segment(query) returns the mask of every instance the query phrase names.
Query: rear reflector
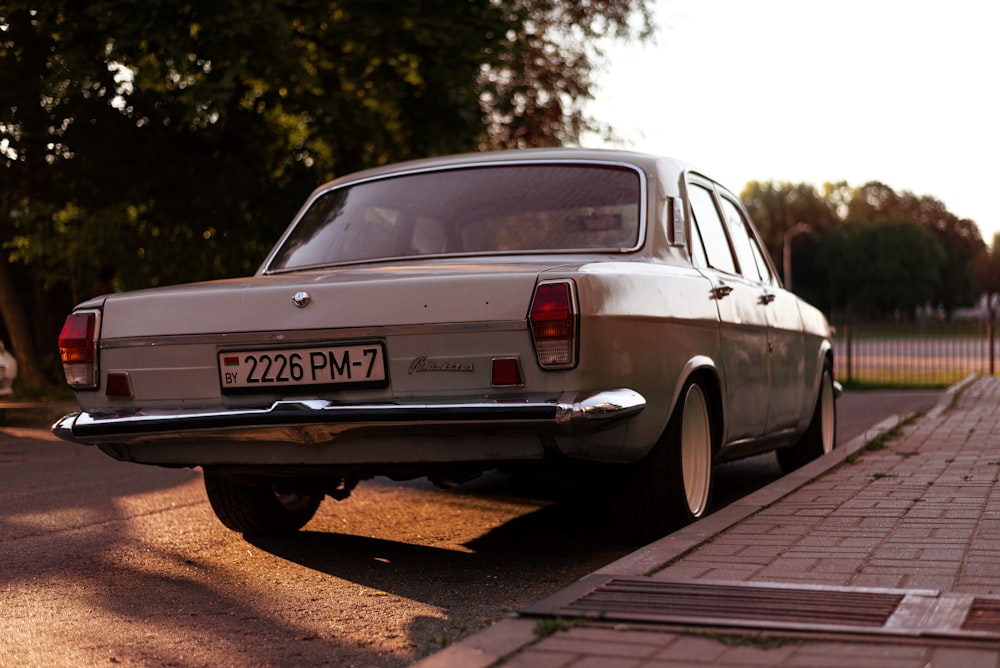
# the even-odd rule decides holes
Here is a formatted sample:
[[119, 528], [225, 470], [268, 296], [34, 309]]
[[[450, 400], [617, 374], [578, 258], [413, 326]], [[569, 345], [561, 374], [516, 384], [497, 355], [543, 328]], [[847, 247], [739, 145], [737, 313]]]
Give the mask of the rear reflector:
[[80, 311], [71, 314], [67, 317], [58, 340], [58, 345], [67, 383], [72, 387], [78, 389], [94, 389], [97, 385], [97, 339], [99, 328], [99, 311]]
[[492, 360], [492, 385], [495, 387], [510, 386], [522, 386], [524, 383], [518, 358], [497, 358]]
[[548, 369], [573, 367], [576, 362], [576, 351], [577, 311], [574, 296], [573, 284], [567, 280], [540, 283], [536, 287], [529, 314], [529, 322], [539, 366]]
[[108, 372], [106, 380], [106, 396], [114, 398], [133, 398], [133, 394], [130, 379], [127, 372]]

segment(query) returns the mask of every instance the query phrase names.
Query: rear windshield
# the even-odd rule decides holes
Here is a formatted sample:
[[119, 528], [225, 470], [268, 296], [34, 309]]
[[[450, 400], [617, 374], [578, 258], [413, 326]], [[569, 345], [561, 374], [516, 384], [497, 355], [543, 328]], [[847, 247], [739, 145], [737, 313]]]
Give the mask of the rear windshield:
[[589, 164], [520, 164], [422, 172], [373, 180], [331, 190], [317, 197], [269, 261], [268, 272], [403, 257], [446, 255], [580, 251], [629, 251], [640, 245], [641, 180], [638, 172], [628, 168]]

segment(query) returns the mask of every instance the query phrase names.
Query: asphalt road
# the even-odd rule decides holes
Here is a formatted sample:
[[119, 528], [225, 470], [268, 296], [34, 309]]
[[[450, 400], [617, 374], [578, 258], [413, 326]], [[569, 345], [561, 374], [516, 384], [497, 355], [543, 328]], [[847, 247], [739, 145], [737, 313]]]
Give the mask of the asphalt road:
[[[248, 541], [220, 526], [206, 502], [199, 471], [159, 469], [117, 462], [92, 449], [58, 442], [40, 425], [0, 426], [0, 666], [152, 665], [181, 666], [402, 666], [560, 588], [636, 548], [620, 540], [599, 494], [555, 500], [538, 486], [520, 486], [497, 474], [448, 492], [440, 492], [423, 481], [402, 484], [379, 480], [363, 483], [347, 502], [326, 501], [306, 531], [289, 538]], [[941, 393], [847, 393], [839, 402], [839, 440], [846, 441], [889, 415], [929, 409]], [[745, 494], [779, 476], [772, 454], [720, 467], [720, 483], [731, 499]]]

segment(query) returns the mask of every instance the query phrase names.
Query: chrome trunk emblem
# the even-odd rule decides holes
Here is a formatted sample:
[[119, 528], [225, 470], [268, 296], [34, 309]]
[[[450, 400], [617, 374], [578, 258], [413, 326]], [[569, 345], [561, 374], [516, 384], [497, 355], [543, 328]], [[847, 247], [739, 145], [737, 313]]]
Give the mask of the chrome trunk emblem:
[[292, 298], [293, 302], [296, 307], [303, 308], [310, 304], [312, 299], [310, 294], [305, 291], [299, 291], [294, 294]]
[[421, 356], [416, 358], [412, 361], [408, 371], [409, 376], [415, 373], [434, 372], [475, 372], [474, 362], [461, 360], [432, 360], [425, 356]]

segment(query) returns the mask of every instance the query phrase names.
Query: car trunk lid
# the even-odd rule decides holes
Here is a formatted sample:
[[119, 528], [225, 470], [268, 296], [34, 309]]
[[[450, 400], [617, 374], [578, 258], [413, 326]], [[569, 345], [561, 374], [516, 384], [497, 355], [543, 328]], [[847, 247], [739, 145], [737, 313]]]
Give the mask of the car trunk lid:
[[436, 263], [380, 265], [376, 271], [368, 266], [228, 280], [163, 288], [109, 296], [105, 302], [102, 339], [224, 333], [382, 327], [401, 325], [524, 320], [539, 273], [549, 267], [533, 263], [514, 263], [482, 265], [440, 262]]

